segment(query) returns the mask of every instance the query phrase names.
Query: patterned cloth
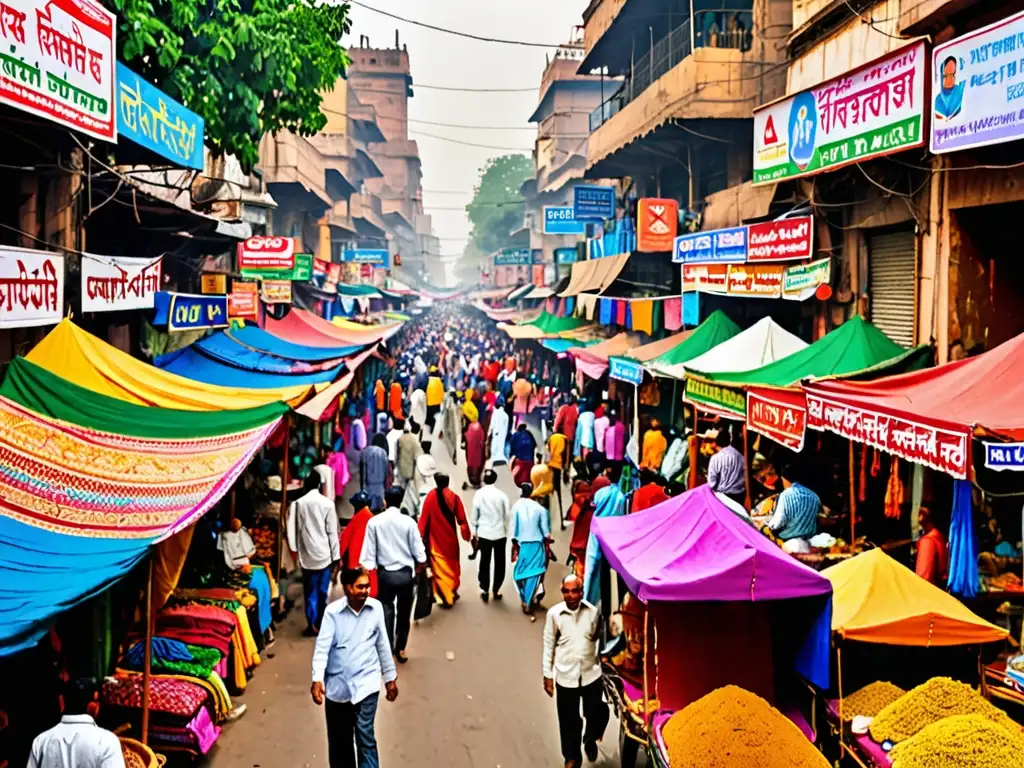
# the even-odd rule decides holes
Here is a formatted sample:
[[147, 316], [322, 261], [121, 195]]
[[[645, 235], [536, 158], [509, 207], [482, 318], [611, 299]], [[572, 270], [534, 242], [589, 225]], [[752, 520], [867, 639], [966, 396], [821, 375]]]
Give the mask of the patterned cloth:
[[[199, 708], [207, 701], [208, 693], [200, 686], [180, 679], [152, 676], [150, 683], [150, 709], [153, 711], [193, 718]], [[126, 677], [118, 677], [105, 680], [101, 693], [101, 702], [108, 706], [118, 706], [135, 709], [142, 709], [143, 679], [141, 675], [133, 675]]]
[[785, 541], [795, 538], [809, 539], [817, 533], [817, 516], [821, 509], [820, 499], [812, 490], [798, 483], [794, 483], [779, 495], [774, 514], [768, 526], [779, 538]]

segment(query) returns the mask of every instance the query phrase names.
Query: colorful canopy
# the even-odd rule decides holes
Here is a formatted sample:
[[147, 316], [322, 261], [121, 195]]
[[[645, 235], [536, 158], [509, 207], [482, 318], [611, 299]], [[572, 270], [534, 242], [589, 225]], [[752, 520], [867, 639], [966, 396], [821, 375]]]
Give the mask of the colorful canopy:
[[281, 388], [296, 384], [307, 385], [330, 384], [341, 372], [345, 364], [341, 363], [325, 370], [306, 373], [281, 373], [268, 370], [279, 366], [272, 357], [253, 353], [236, 357], [221, 358], [205, 350], [200, 341], [181, 350], [154, 358], [154, 364], [163, 370], [203, 383], [220, 386], [233, 386], [243, 381], [254, 389]]
[[557, 317], [545, 311], [534, 320], [514, 325], [499, 324], [499, 328], [503, 329], [512, 339], [534, 339], [566, 337], [586, 327], [584, 320], [573, 317]]
[[630, 334], [620, 333], [610, 338], [591, 346], [576, 346], [568, 350], [575, 360], [577, 370], [589, 377], [595, 379], [599, 379], [609, 367], [609, 358], [613, 356], [623, 356], [631, 347], [635, 347], [637, 343], [637, 337]]
[[806, 348], [807, 343], [784, 329], [767, 316], [745, 330], [726, 340], [706, 352], [683, 363], [659, 366], [657, 370], [661, 375], [681, 379], [690, 371], [741, 371], [771, 363]]
[[636, 347], [628, 351], [625, 356], [641, 362], [647, 362], [666, 354], [685, 341], [693, 334], [694, 330], [685, 330], [660, 340]]
[[316, 347], [334, 347], [352, 345], [363, 346], [381, 341], [399, 329], [402, 325], [398, 323], [376, 326], [363, 326], [356, 324], [341, 326], [336, 325], [304, 310], [294, 307], [280, 320], [268, 316], [266, 322], [266, 330], [276, 337], [297, 344]]
[[1007, 631], [982, 619], [951, 595], [921, 578], [879, 549], [867, 551], [821, 572], [833, 585], [832, 629], [846, 639], [903, 646], [949, 646], [968, 645], [1005, 640]]
[[586, 348], [600, 343], [600, 339], [584, 339], [580, 338], [570, 339], [557, 339], [546, 339], [540, 340], [540, 345], [557, 354], [567, 353], [571, 348]]
[[268, 389], [213, 386], [169, 373], [132, 357], [84, 331], [66, 318], [27, 354], [26, 359], [62, 378], [94, 392], [137, 404], [197, 411], [208, 411], [244, 409], [281, 401], [294, 405], [303, 401], [311, 392], [310, 386], [300, 384]]
[[360, 351], [360, 346], [355, 344], [332, 347], [311, 346], [291, 343], [255, 326], [247, 325], [240, 328], [231, 328], [221, 332], [225, 336], [252, 350], [283, 358], [313, 363], [333, 360], [350, 356]]
[[647, 367], [657, 375], [661, 375], [659, 369], [666, 366], [672, 366], [687, 362], [740, 333], [740, 329], [722, 310], [716, 310], [707, 318], [684, 340], [669, 351], [650, 361]]

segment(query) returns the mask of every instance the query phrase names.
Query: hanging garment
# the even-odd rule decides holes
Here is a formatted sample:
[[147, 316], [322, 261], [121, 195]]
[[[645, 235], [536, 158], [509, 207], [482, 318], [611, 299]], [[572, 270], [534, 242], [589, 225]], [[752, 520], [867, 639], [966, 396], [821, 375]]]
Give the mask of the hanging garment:
[[664, 302], [664, 323], [666, 330], [673, 331], [679, 330], [682, 326], [682, 297], [669, 299]]
[[899, 460], [893, 456], [891, 463], [891, 470], [889, 479], [887, 485], [884, 507], [884, 513], [887, 518], [894, 519], [899, 519], [901, 515], [902, 507], [905, 495], [905, 488], [900, 478], [899, 471]]
[[631, 328], [636, 331], [640, 331], [652, 335], [654, 331], [653, 316], [655, 302], [650, 299], [631, 302], [632, 321]]
[[615, 319], [612, 321], [617, 325], [625, 327], [626, 325], [626, 319], [628, 302], [617, 300], [614, 301], [615, 313]]
[[613, 311], [614, 307], [614, 303], [611, 299], [599, 299], [600, 306], [599, 315], [599, 322], [603, 325], [608, 325], [614, 323]]

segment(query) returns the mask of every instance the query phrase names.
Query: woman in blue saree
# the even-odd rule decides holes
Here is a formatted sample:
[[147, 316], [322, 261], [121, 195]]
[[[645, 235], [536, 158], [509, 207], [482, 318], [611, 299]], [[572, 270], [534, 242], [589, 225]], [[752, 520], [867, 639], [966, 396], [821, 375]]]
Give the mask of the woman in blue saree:
[[533, 609], [544, 596], [544, 578], [549, 560], [550, 544], [550, 524], [548, 511], [530, 497], [534, 489], [530, 483], [523, 483], [521, 487], [521, 497], [513, 507], [512, 553], [511, 558], [515, 566], [513, 575], [521, 600], [523, 612], [534, 622]]

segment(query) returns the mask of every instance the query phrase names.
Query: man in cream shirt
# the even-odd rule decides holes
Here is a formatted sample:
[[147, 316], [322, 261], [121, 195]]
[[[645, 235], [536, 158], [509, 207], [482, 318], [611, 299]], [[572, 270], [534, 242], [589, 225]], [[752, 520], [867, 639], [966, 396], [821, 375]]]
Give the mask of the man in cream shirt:
[[[469, 522], [474, 546], [480, 553], [478, 577], [482, 600], [487, 603], [492, 589], [495, 600], [502, 600], [501, 589], [505, 579], [506, 567], [506, 550], [510, 518], [510, 503], [507, 495], [496, 487], [497, 475], [493, 469], [487, 469], [483, 475], [484, 486], [474, 494]], [[493, 583], [491, 579], [491, 568], [492, 554], [494, 559]]]

